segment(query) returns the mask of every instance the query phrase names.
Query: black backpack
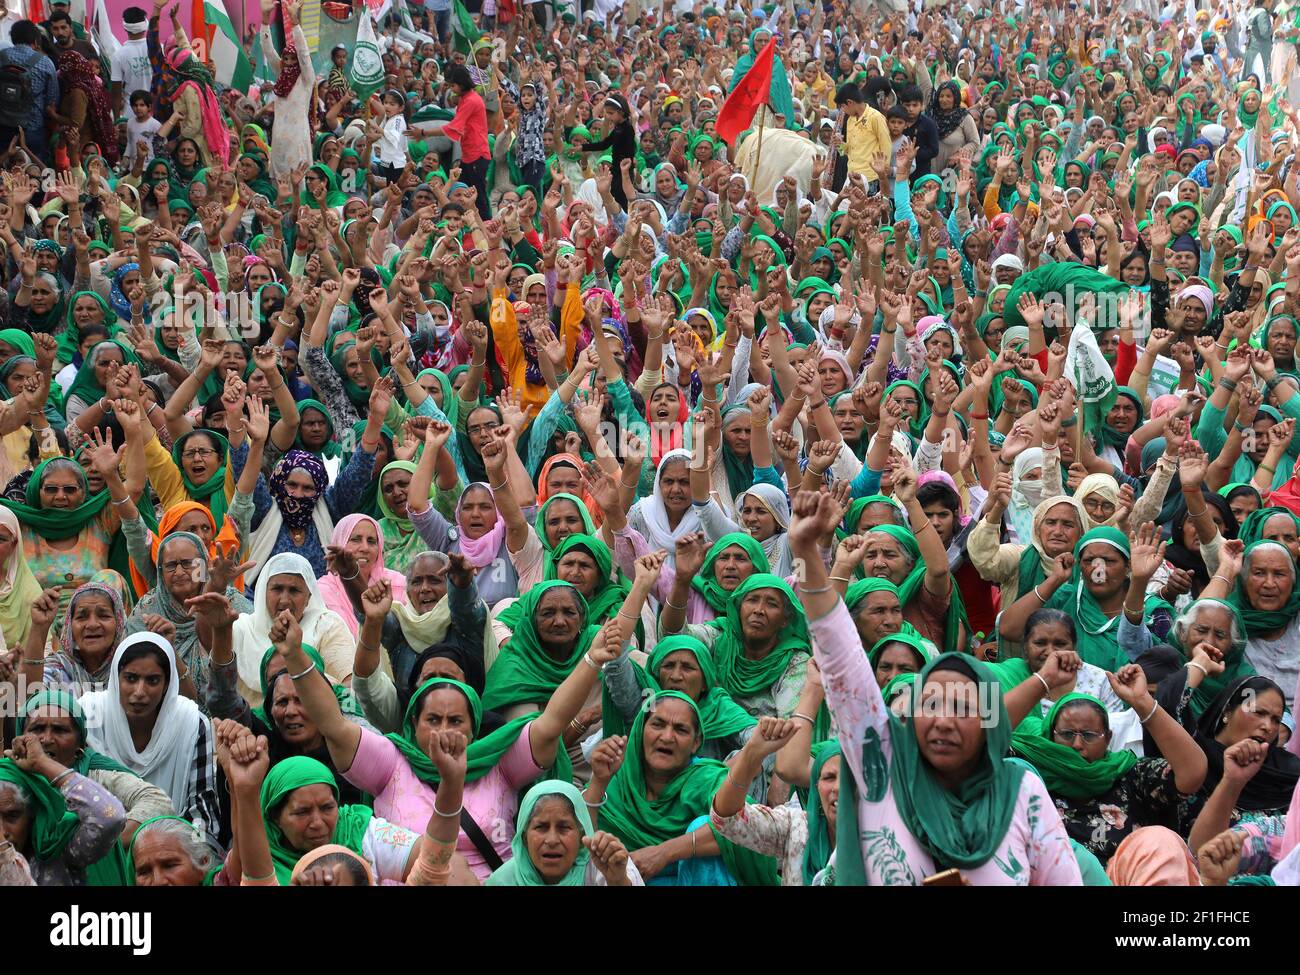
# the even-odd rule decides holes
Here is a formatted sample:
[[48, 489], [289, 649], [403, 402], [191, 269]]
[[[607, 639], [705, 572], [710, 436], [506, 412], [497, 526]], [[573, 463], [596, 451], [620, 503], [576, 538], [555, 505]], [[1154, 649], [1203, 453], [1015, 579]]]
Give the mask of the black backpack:
[[0, 125], [16, 128], [24, 126], [27, 121], [32, 100], [31, 86], [26, 69], [17, 65], [7, 65], [0, 69]]

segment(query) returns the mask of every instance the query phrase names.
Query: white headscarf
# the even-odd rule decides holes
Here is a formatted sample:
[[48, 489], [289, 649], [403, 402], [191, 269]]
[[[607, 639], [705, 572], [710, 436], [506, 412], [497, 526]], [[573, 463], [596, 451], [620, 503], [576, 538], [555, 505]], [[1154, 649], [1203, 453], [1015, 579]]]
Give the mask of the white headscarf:
[[630, 513], [630, 518], [640, 524], [633, 524], [645, 537], [651, 551], [663, 549], [667, 551], [671, 563], [675, 558], [675, 547], [677, 540], [690, 533], [701, 530], [700, 518], [694, 504], [689, 507], [675, 528], [670, 526], [668, 513], [661, 496], [660, 487], [662, 472], [668, 463], [683, 459], [689, 468], [692, 456], [691, 451], [684, 448], [677, 448], [664, 454], [656, 471], [653, 490], [649, 495], [636, 502]]
[[774, 517], [779, 530], [770, 537], [760, 542], [767, 557], [771, 573], [784, 578], [793, 572], [793, 564], [787, 534], [791, 517], [790, 504], [784, 491], [770, 483], [760, 482], [740, 494], [735, 503], [738, 512], [743, 507], [745, 496], [752, 495]]
[[1017, 456], [1013, 465], [1011, 500], [1008, 512], [1019, 543], [1027, 545], [1033, 542], [1033, 511], [1043, 499], [1044, 486], [1043, 481], [1026, 479], [1025, 474], [1032, 470], [1043, 466], [1043, 452], [1041, 448], [1035, 447], [1024, 450]]
[[274, 619], [266, 604], [267, 589], [272, 576], [289, 574], [300, 576], [307, 584], [310, 595], [300, 624], [303, 644], [318, 647], [318, 635], [335, 625], [347, 627], [341, 617], [327, 607], [319, 590], [313, 568], [305, 558], [297, 554], [286, 552], [274, 556], [267, 561], [257, 579], [252, 612], [239, 615], [233, 626], [233, 642], [238, 671], [238, 681], [240, 694], [255, 708], [262, 704], [260, 663], [271, 643], [270, 632]]
[[[206, 721], [194, 701], [179, 694], [180, 682], [175, 652], [170, 642], [159, 634], [144, 630], [124, 639], [114, 653], [106, 690], [84, 694], [80, 703], [85, 713], [90, 747], [112, 758], [167, 794], [177, 812], [184, 815], [194, 802], [190, 792], [195, 747], [201, 723]], [[160, 650], [168, 660], [169, 681], [148, 742], [143, 751], [137, 751], [126, 716], [120, 702], [119, 668], [125, 652], [145, 645]], [[207, 824], [205, 828], [215, 832], [216, 824]]]

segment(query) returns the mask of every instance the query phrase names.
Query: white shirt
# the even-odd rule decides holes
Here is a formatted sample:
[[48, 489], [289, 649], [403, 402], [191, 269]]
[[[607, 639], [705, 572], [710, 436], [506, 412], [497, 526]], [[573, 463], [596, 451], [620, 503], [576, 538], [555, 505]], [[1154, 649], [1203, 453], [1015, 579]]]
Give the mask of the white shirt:
[[400, 113], [388, 119], [383, 125], [381, 137], [375, 147], [374, 154], [375, 159], [388, 166], [399, 168], [405, 167], [407, 160], [407, 140], [405, 136], [406, 122]]
[[139, 90], [149, 91], [152, 83], [152, 67], [150, 63], [146, 37], [135, 39], [129, 39], [121, 45], [112, 57], [111, 66], [111, 82], [122, 84], [124, 102], [128, 101], [133, 92]]
[[128, 165], [134, 165], [137, 141], [144, 141], [148, 146], [144, 161], [146, 165], [154, 158], [153, 143], [154, 135], [161, 129], [161, 123], [155, 118], [151, 116], [143, 122], [138, 121], [132, 111], [127, 117], [127, 129], [126, 150], [124, 158]]

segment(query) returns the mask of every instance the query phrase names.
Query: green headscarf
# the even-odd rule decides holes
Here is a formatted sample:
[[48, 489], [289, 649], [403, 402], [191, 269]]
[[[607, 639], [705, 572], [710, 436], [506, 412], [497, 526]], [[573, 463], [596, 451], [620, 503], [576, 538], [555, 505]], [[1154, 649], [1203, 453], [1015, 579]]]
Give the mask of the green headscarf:
[[[713, 798], [727, 774], [727, 766], [720, 761], [695, 758], [667, 783], [654, 801], [647, 799], [644, 769], [644, 727], [647, 716], [659, 701], [671, 698], [685, 701], [699, 717], [698, 709], [687, 695], [673, 691], [661, 691], [648, 700], [633, 722], [623, 763], [611, 780], [600, 816], [601, 825], [633, 850], [655, 845], [683, 836], [693, 821], [708, 814]], [[775, 861], [733, 844], [714, 829], [724, 863], [731, 874], [743, 886], [776, 886]]]
[[[1111, 447], [1123, 455], [1131, 433], [1123, 433], [1105, 421], [1099, 433], [1102, 445]], [[1135, 404], [1137, 412], [1138, 420], [1134, 428], [1135, 432], [1142, 424], [1145, 412], [1142, 400], [1136, 391], [1126, 386], [1120, 386], [1116, 388], [1116, 396], [1123, 396]]]
[[1069, 583], [1058, 589], [1046, 606], [1063, 610], [1077, 621], [1076, 650], [1085, 662], [1109, 671], [1129, 662], [1118, 646], [1118, 626], [1121, 616], [1108, 617], [1101, 609], [1082, 578], [1083, 567], [1081, 553], [1087, 546], [1098, 542], [1107, 543], [1121, 552], [1127, 562], [1131, 556], [1128, 537], [1116, 527], [1101, 526], [1084, 533], [1076, 543], [1073, 552], [1075, 562]]
[[715, 561], [725, 549], [733, 545], [738, 546], [744, 550], [758, 573], [770, 573], [770, 567], [762, 545], [751, 536], [743, 532], [733, 532], [720, 537], [707, 552], [699, 572], [691, 581], [692, 588], [702, 596], [716, 613], [726, 613], [732, 593], [725, 591], [715, 577]]
[[[393, 513], [380, 488], [377, 492], [376, 503], [380, 516], [378, 520], [384, 539], [385, 564], [395, 571], [405, 572], [418, 554], [427, 550], [428, 546], [419, 535], [409, 517], [398, 517]], [[380, 472], [378, 480], [381, 486], [383, 476], [391, 471], [399, 470], [414, 474], [417, 467], [415, 462], [398, 460], [387, 463]], [[430, 497], [436, 492], [436, 486], [430, 485]], [[408, 496], [408, 506], [411, 500]]]
[[[926, 565], [915, 536], [908, 528], [895, 525], [882, 525], [870, 530], [869, 534], [873, 532], [886, 534], [894, 538], [913, 560], [913, 566], [907, 577], [898, 586], [899, 599], [905, 610], [909, 603], [920, 595], [925, 577]], [[969, 638], [970, 630], [964, 605], [959, 589], [954, 582], [951, 587], [951, 593], [945, 623], [943, 646], [964, 649], [965, 639]], [[961, 634], [964, 627], [965, 637]]]
[[[706, 624], [720, 631], [712, 646], [718, 672], [719, 684], [736, 697], [749, 697], [768, 691], [786, 670], [795, 652], [810, 653], [810, 639], [804, 609], [791, 587], [781, 578], [766, 572], [759, 572], [750, 576], [732, 593], [725, 615]], [[788, 618], [772, 650], [759, 660], [750, 659], [746, 654], [739, 608], [746, 595], [755, 589], [778, 589], [787, 600]]]
[[[994, 712], [985, 723], [983, 754], [978, 768], [952, 791], [941, 783], [920, 751], [914, 725], [888, 713], [893, 758], [887, 769], [883, 748], [871, 731], [863, 749], [863, 771], [868, 801], [881, 801], [892, 783], [895, 805], [907, 829], [935, 860], [937, 869], [980, 867], [994, 856], [1009, 828], [1018, 799], [1024, 769], [1006, 761], [1011, 738], [1010, 724], [999, 688]], [[838, 807], [836, 868], [838, 886], [865, 886], [866, 870], [862, 857], [862, 838], [858, 818], [858, 793], [853, 775], [841, 775]], [[982, 688], [999, 686], [984, 664], [964, 654], [948, 652], [931, 661], [914, 681], [914, 689], [921, 689], [936, 670], [952, 670], [971, 675], [981, 687], [980, 702], [991, 698]], [[900, 884], [919, 881], [908, 874], [897, 877]]]
[[[81, 332], [73, 315], [73, 310], [77, 305], [77, 298], [92, 298], [99, 307], [104, 309], [104, 326], [110, 336], [117, 333], [117, 313], [98, 291], [75, 291], [72, 297], [68, 299], [68, 312], [65, 317], [65, 327], [55, 338], [56, 345], [55, 360], [61, 363], [72, 363], [81, 351]], [[3, 332], [0, 337], [12, 344]], [[35, 355], [34, 349], [26, 355]], [[31, 342], [30, 334], [26, 341]]]
[[[218, 533], [221, 529], [228, 506], [225, 490], [227, 467], [229, 463], [229, 445], [226, 437], [212, 430], [205, 429], [191, 431], [176, 439], [171, 452], [173, 462], [180, 473], [186, 494], [190, 499], [206, 505], [212, 514]], [[190, 479], [182, 463], [182, 457], [187, 440], [197, 435], [203, 435], [211, 438], [215, 443], [221, 464], [202, 485], [195, 485]]]
[[[1198, 719], [1224, 689], [1237, 680], [1255, 674], [1255, 669], [1246, 658], [1247, 628], [1240, 612], [1236, 606], [1224, 600], [1209, 598], [1201, 598], [1192, 603], [1184, 612], [1189, 613], [1199, 605], [1210, 604], [1227, 610], [1235, 620], [1238, 639], [1234, 641], [1231, 649], [1224, 657], [1224, 671], [1216, 675], [1207, 675], [1193, 691], [1190, 703], [1193, 713]], [[1176, 627], [1170, 630], [1165, 639], [1168, 644], [1181, 652], [1185, 658], [1190, 659], [1192, 648], [1185, 647], [1177, 635]]]
[[563, 878], [556, 882], [554, 886], [583, 886], [590, 855], [587, 847], [580, 842], [581, 837], [591, 836], [595, 831], [582, 793], [570, 782], [542, 781], [532, 786], [524, 796], [517, 814], [517, 827], [511, 845], [513, 857], [493, 872], [485, 882], [485, 886], [548, 886], [528, 854], [526, 839], [527, 830], [535, 808], [540, 801], [553, 796], [561, 797], [570, 804], [581, 831], [575, 861]]
[[917, 393], [918, 412], [917, 418], [908, 420], [909, 432], [914, 439], [920, 439], [929, 415], [930, 409], [922, 387], [917, 383], [907, 380], [896, 380], [888, 385], [883, 396], [887, 399], [892, 391], [901, 387], [910, 388]]
[[[337, 175], [327, 166], [322, 163], [315, 163], [308, 169], [308, 173], [315, 172], [321, 175], [327, 183], [326, 197], [324, 206], [330, 208], [343, 207], [348, 201], [348, 196], [340, 190]], [[300, 194], [299, 203], [313, 209], [320, 209], [320, 204], [309, 193], [304, 183], [304, 187]]]
[[[1259, 635], [1284, 628], [1300, 613], [1300, 581], [1296, 577], [1296, 565], [1288, 549], [1280, 543], [1266, 540], [1260, 540], [1247, 545], [1243, 554], [1243, 571], [1238, 577], [1234, 590], [1228, 595], [1226, 602], [1237, 610], [1248, 637]], [[1278, 610], [1260, 610], [1252, 606], [1245, 590], [1246, 567], [1253, 551], [1270, 544], [1287, 554], [1292, 570], [1293, 581], [1291, 591], [1284, 605]]]
[[426, 368], [416, 375], [416, 382], [425, 375], [433, 375], [437, 380], [442, 391], [443, 399], [442, 412], [447, 417], [447, 421], [454, 429], [457, 423], [459, 410], [458, 405], [459, 400], [453, 388], [449, 376], [441, 370], [434, 368]]
[[371, 391], [361, 386], [349, 378], [345, 363], [347, 350], [356, 346], [356, 341], [348, 340], [336, 347], [329, 357], [330, 363], [339, 377], [350, 402], [361, 411], [367, 410]]
[[931, 645], [916, 632], [900, 631], [881, 638], [873, 646], [868, 654], [868, 660], [874, 671], [886, 646], [892, 643], [902, 644], [915, 652], [920, 659], [920, 665], [917, 672], [926, 665], [935, 655]]
[[[318, 784], [328, 785], [338, 800], [339, 790], [334, 775], [327, 766], [315, 759], [305, 756], [292, 756], [273, 764], [264, 781], [260, 793], [260, 803], [275, 873], [281, 887], [290, 885], [293, 869], [306, 851], [291, 848], [278, 824], [275, 812], [295, 789]], [[340, 805], [334, 833], [329, 842], [343, 846], [364, 857], [362, 846], [367, 828], [373, 816], [372, 807], [360, 805]]]
[[[812, 750], [813, 763], [810, 775], [808, 794], [805, 804], [808, 830], [808, 838], [805, 846], [802, 867], [803, 884], [811, 887], [817, 873], [826, 867], [835, 846], [817, 785], [821, 773], [827, 761], [842, 754], [839, 740], [833, 739], [816, 744]], [[846, 773], [841, 764], [841, 776]]]
[[75, 697], [67, 690], [60, 688], [42, 688], [27, 699], [22, 706], [16, 724], [17, 734], [22, 734], [28, 717], [33, 711], [45, 707], [53, 707], [67, 712], [73, 719], [78, 737], [78, 750], [76, 759], [72, 767], [79, 774], [86, 775], [92, 770], [102, 770], [135, 774], [111, 758], [87, 747], [87, 728], [84, 713]]
[[[424, 682], [412, 695], [406, 708], [400, 733], [391, 733], [386, 736], [400, 751], [416, 777], [436, 789], [440, 781], [440, 775], [426, 751], [416, 742], [415, 723], [418, 717], [417, 708], [427, 691], [436, 685], [445, 685], [460, 691], [468, 701], [474, 738], [467, 747], [467, 768], [465, 780], [467, 784], [482, 778], [493, 769], [536, 715], [527, 714], [508, 722], [482, 738], [478, 737], [481, 722], [483, 706], [477, 693], [467, 685], [449, 678], [435, 677]], [[564, 748], [560, 748], [557, 758], [567, 764]]]
[[[69, 808], [61, 792], [43, 777], [25, 772], [9, 759], [0, 759], [0, 780], [16, 784], [28, 794], [31, 820], [28, 843], [36, 860], [46, 862], [57, 861], [64, 856], [68, 845], [79, 829], [80, 817]], [[124, 850], [115, 839], [108, 852], [100, 859], [84, 868], [87, 886], [126, 886], [129, 877]]]
[[[260, 684], [263, 702], [260, 707], [253, 709], [253, 713], [269, 728], [275, 727], [271, 712], [273, 697], [273, 676], [277, 678], [287, 671], [284, 667], [273, 671], [269, 665], [278, 651], [273, 645], [266, 650], [259, 664]], [[350, 688], [332, 681], [328, 681], [342, 714], [350, 718], [360, 718], [365, 717]], [[317, 649], [304, 643], [301, 648], [315, 668], [322, 676], [326, 676], [325, 662]]]
[[1109, 751], [1095, 762], [1086, 761], [1074, 748], [1060, 744], [1051, 736], [1060, 712], [1072, 703], [1081, 701], [1093, 706], [1101, 713], [1104, 727], [1109, 728], [1109, 719], [1105, 706], [1095, 697], [1081, 693], [1069, 693], [1060, 698], [1050, 710], [1036, 733], [1015, 732], [1012, 737], [1012, 749], [1032, 764], [1042, 777], [1051, 794], [1075, 800], [1091, 800], [1107, 793], [1117, 780], [1136, 765], [1138, 758], [1131, 750]]
[[577, 533], [568, 536], [555, 547], [546, 561], [544, 579], [548, 581], [557, 580], [557, 564], [570, 551], [577, 550], [588, 555], [595, 561], [599, 578], [591, 597], [586, 600], [590, 623], [597, 626], [617, 612], [631, 590], [631, 584], [621, 577], [613, 564], [612, 554], [606, 543], [593, 533]]
[[68, 404], [75, 395], [88, 405], [95, 403], [106, 395], [106, 389], [97, 382], [94, 365], [98, 351], [106, 347], [115, 347], [122, 353], [124, 364], [139, 364], [139, 360], [131, 349], [119, 340], [109, 339], [95, 344], [88, 352], [64, 398], [64, 402]]
[[[97, 518], [109, 501], [109, 492], [104, 490], [92, 495], [84, 472], [76, 462], [64, 457], [56, 457], [42, 462], [34, 471], [25, 489], [25, 503], [0, 498], [0, 503], [12, 510], [25, 529], [29, 528], [48, 541], [59, 541], [74, 537], [90, 522]], [[45, 508], [41, 506], [40, 483], [48, 466], [56, 462], [67, 462], [72, 464], [78, 472], [85, 494], [82, 504], [75, 509], [59, 508]]]
[[[510, 639], [488, 673], [482, 704], [489, 709], [499, 710], [514, 704], [529, 703], [545, 704], [559, 686], [579, 664], [600, 628], [590, 623], [592, 617], [586, 601], [575, 587], [566, 582], [553, 579], [534, 586], [521, 596], [514, 605], [518, 608], [518, 617]], [[583, 617], [583, 628], [568, 657], [560, 661], [553, 660], [543, 647], [534, 622], [534, 614], [544, 594], [553, 588], [566, 588], [572, 591]]]
[[311, 398], [307, 398], [299, 401], [297, 405], [300, 417], [305, 409], [314, 409], [322, 414], [328, 426], [328, 438], [322, 449], [318, 451], [309, 448], [301, 441], [301, 430], [292, 447], [311, 453], [319, 459], [333, 458], [342, 456], [342, 447], [335, 438], [335, 425], [329, 409], [321, 401]]
[[[742, 458], [732, 449], [724, 435], [721, 440], [721, 457], [728, 486], [733, 497], [737, 497], [755, 484], [754, 465], [752, 454]], [[721, 427], [724, 432], [729, 424], [729, 419], [741, 413], [748, 416], [752, 413], [746, 404], [734, 404], [722, 411]]]
[[[658, 677], [662, 664], [672, 652], [685, 651], [694, 655], [703, 677], [703, 686], [700, 699], [694, 703], [700, 716], [703, 737], [706, 742], [726, 738], [756, 724], [757, 720], [735, 702], [725, 688], [719, 685], [712, 652], [699, 639], [683, 634], [678, 634], [660, 640], [651, 654], [644, 669], [632, 662], [634, 676], [642, 689], [657, 692], [662, 689]], [[603, 696], [602, 711], [603, 733], [606, 738], [626, 733], [626, 724], [606, 691]]]
[[14, 328], [0, 329], [0, 341], [14, 349], [18, 354], [34, 358], [36, 357], [34, 341], [30, 333]]
[[1300, 534], [1300, 518], [1288, 509], [1279, 507], [1261, 507], [1247, 516], [1240, 529], [1238, 537], [1245, 545], [1249, 546], [1264, 539], [1263, 532], [1266, 525], [1274, 516], [1283, 515], [1289, 517], [1293, 522], [1298, 534]]
[[547, 512], [553, 503], [560, 500], [565, 500], [575, 505], [583, 525], [582, 533], [588, 536], [596, 536], [598, 531], [584, 501], [579, 497], [567, 492], [559, 492], [549, 496], [538, 508], [534, 524], [536, 533], [548, 560], [553, 560], [555, 548], [550, 542], [545, 530]]

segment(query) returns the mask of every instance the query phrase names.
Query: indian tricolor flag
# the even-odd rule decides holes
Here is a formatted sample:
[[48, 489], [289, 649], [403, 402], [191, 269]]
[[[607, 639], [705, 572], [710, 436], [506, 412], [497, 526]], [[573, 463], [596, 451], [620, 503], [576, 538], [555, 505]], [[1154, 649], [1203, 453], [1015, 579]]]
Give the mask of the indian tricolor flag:
[[211, 65], [216, 82], [245, 93], [253, 82], [253, 67], [244, 51], [222, 0], [196, 0], [193, 12], [193, 32], [195, 37], [206, 37], [210, 44], [207, 61]]

